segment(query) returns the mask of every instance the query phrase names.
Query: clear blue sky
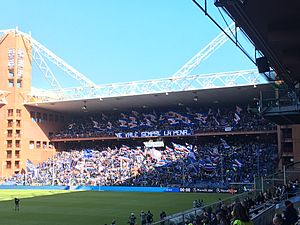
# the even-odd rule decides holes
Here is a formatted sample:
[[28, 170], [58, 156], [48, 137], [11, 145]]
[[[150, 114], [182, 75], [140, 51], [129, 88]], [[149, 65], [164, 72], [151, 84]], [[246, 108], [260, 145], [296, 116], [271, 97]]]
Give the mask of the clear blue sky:
[[[220, 33], [219, 29], [201, 12], [191, 0], [80, 0], [53, 0], [49, 1], [33, 0], [11, 0], [0, 3], [2, 8], [0, 16], [1, 29], [13, 28], [18, 26], [21, 31], [26, 32], [31, 31], [33, 37], [64, 60], [97, 84], [161, 78], [170, 76], [175, 72], [208, 43]], [[216, 53], [204, 62], [193, 74], [198, 73], [220, 72], [256, 68], [230, 41], [220, 48]], [[42, 75], [34, 70], [33, 86], [41, 86]], [[68, 86], [67, 78], [57, 75], [63, 86]], [[211, 8], [213, 14], [217, 16], [216, 10]]]

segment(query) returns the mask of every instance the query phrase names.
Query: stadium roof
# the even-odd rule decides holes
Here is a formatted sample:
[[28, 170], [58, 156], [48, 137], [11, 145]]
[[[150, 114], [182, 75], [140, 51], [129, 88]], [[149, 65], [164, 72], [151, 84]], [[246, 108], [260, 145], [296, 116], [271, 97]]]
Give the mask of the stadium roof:
[[[27, 106], [32, 106], [47, 110], [64, 113], [76, 114], [80, 114], [84, 112], [92, 113], [110, 111], [118, 111], [142, 108], [148, 108], [169, 107], [167, 108], [182, 106], [201, 106], [217, 104], [243, 104], [254, 103], [254, 99], [258, 99], [260, 91], [265, 91], [272, 90], [272, 88], [268, 83], [263, 85], [256, 85], [235, 87], [190, 91], [175, 92], [143, 95], [111, 97], [103, 98], [97, 98], [74, 100], [39, 103], [28, 103]], [[86, 105], [86, 109], [82, 108]]]
[[274, 0], [233, 0], [229, 1], [223, 0], [219, 0], [214, 3], [218, 6], [223, 7], [227, 12], [246, 33], [254, 43], [257, 49], [261, 51], [266, 57], [272, 67], [276, 70], [277, 74], [289, 84], [293, 86], [300, 81], [300, 22], [300, 16], [299, 12], [300, 8], [300, 1], [294, 0], [290, 1]]

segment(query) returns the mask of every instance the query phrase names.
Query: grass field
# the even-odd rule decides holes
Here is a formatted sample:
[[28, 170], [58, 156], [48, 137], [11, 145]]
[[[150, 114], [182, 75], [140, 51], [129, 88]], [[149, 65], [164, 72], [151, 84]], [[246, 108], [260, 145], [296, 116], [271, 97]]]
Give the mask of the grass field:
[[[208, 204], [217, 201], [218, 198], [227, 198], [231, 196], [227, 194], [209, 194], [187, 193], [143, 193], [121, 192], [81, 192], [59, 191], [15, 190], [0, 190], [0, 223], [4, 225], [97, 225], [110, 224], [113, 218], [117, 219], [117, 225], [126, 225], [128, 221], [128, 217], [131, 212], [136, 213], [138, 224], [140, 224], [139, 215], [141, 210], [147, 211], [150, 210], [154, 215], [155, 222], [159, 219], [159, 213], [164, 210], [168, 215], [188, 209], [192, 208], [192, 202], [196, 199], [203, 199], [205, 204]], [[19, 212], [15, 212], [13, 198], [17, 197], [21, 199]]]

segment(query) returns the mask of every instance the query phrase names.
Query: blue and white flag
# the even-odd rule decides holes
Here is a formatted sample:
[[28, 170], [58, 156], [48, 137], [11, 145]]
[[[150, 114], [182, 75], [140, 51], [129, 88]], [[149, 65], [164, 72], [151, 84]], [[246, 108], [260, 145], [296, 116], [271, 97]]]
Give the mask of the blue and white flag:
[[104, 129], [101, 129], [100, 125], [98, 121], [93, 120], [92, 116], [91, 119], [93, 123], [93, 127], [98, 130], [102, 130]]
[[165, 121], [165, 117], [162, 115], [160, 115], [158, 120], [160, 124], [163, 124]]
[[107, 123], [107, 129], [110, 130], [112, 129], [112, 124], [109, 120]]
[[68, 125], [68, 129], [70, 130], [74, 128], [73, 127], [77, 124], [76, 123], [72, 123]]
[[236, 111], [239, 115], [243, 109], [236, 105]]
[[130, 122], [128, 123], [128, 127], [132, 129], [138, 127], [138, 125], [136, 123]]
[[133, 110], [132, 113], [134, 116], [138, 117], [139, 115], [139, 113], [138, 112]]
[[168, 161], [164, 160], [160, 160], [156, 162], [158, 163], [155, 164], [155, 168], [156, 167], [168, 166]]
[[171, 148], [167, 146], [165, 146], [165, 151], [170, 152], [170, 153], [175, 151], [174, 150], [174, 149]]
[[194, 119], [199, 121], [203, 124], [206, 124], [207, 120], [207, 115], [206, 115], [202, 113], [195, 113], [196, 118], [195, 116]]
[[125, 119], [129, 118], [128, 117], [126, 114], [122, 113], [120, 113], [121, 118]]
[[34, 164], [28, 159], [26, 161], [26, 166], [27, 172], [34, 172], [36, 168]]
[[184, 146], [179, 144], [173, 143], [172, 144], [174, 148], [176, 152], [176, 149], [178, 151], [188, 153], [190, 152], [187, 147]]
[[137, 117], [133, 116], [129, 116], [129, 120], [134, 123], [137, 123]]
[[119, 126], [122, 128], [128, 128], [127, 121], [128, 120], [120, 119], [119, 120]]
[[236, 110], [234, 114], [234, 125], [237, 125], [241, 119], [241, 115], [240, 114], [242, 110], [243, 109], [238, 106], [236, 106]]
[[155, 122], [157, 122], [156, 117], [156, 116], [150, 113], [148, 114], [143, 114], [144, 117], [148, 119], [150, 119], [150, 121]]
[[237, 125], [241, 119], [239, 114], [236, 112], [234, 114], [234, 125]]
[[215, 171], [216, 167], [215, 165], [211, 164], [207, 164], [209, 163], [205, 164], [206, 165], [202, 166], [202, 169], [206, 171], [207, 172], [211, 172]]
[[91, 158], [92, 157], [92, 153], [93, 153], [92, 149], [85, 149], [83, 152], [83, 158]]
[[234, 162], [240, 169], [242, 167], [242, 163], [236, 159], [235, 158]]
[[213, 118], [217, 125], [220, 126], [220, 123], [214, 115]]
[[224, 139], [220, 138], [222, 144], [225, 149], [228, 149], [232, 146], [228, 145], [228, 144]]
[[175, 121], [177, 120], [173, 118], [168, 118], [168, 121], [171, 126], [175, 126], [175, 125], [179, 124], [179, 121]]

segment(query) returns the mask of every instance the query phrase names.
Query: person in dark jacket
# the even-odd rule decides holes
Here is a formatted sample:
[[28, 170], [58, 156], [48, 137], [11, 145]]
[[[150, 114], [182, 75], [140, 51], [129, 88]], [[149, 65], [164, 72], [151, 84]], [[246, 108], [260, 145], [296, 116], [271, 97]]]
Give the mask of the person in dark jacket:
[[135, 225], [136, 219], [136, 215], [135, 217], [134, 213], [131, 213], [130, 217], [129, 215], [129, 222], [128, 220], [129, 225]]
[[152, 223], [153, 221], [153, 215], [150, 210], [148, 210], [146, 220], [148, 225]]
[[19, 198], [15, 198], [14, 200], [15, 206], [15, 211], [19, 211], [20, 209], [20, 199]]
[[297, 211], [294, 207], [292, 202], [288, 200], [286, 201], [285, 202], [286, 210], [284, 211], [285, 223], [287, 225], [294, 225], [298, 220], [298, 216]]
[[253, 225], [253, 222], [251, 221], [246, 209], [244, 207], [241, 203], [236, 203], [233, 208], [232, 214], [233, 218], [233, 222], [232, 225]]

